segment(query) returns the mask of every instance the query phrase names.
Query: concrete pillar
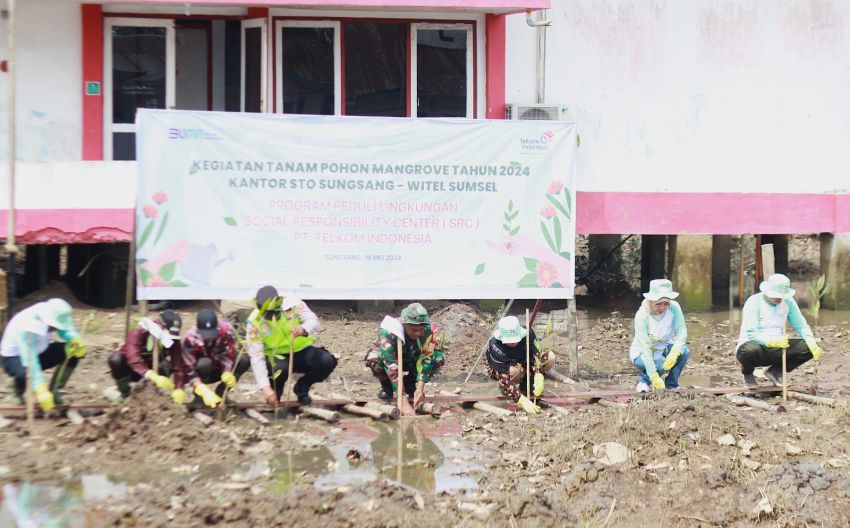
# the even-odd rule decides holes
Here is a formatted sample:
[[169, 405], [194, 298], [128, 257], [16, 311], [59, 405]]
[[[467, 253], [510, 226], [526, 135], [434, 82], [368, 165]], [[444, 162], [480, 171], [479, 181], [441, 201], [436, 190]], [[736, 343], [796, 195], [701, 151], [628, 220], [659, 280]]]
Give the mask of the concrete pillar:
[[667, 269], [666, 267], [667, 235], [641, 235], [641, 292], [648, 291], [650, 281], [654, 279], [665, 278]]
[[850, 309], [850, 234], [821, 234], [821, 271], [826, 274], [829, 288], [822, 301], [822, 306], [826, 308], [843, 310]]
[[682, 305], [683, 309], [688, 312], [709, 311], [712, 307], [712, 235], [679, 235], [676, 237], [675, 252], [673, 256], [672, 279], [674, 287], [681, 294], [678, 300]]
[[788, 247], [789, 241], [787, 235], [761, 235], [761, 244], [773, 244], [774, 256], [774, 268], [776, 273], [780, 273], [788, 276], [789, 270], [789, 256]]
[[712, 294], [712, 304], [715, 309], [730, 307], [730, 290], [731, 284], [730, 280], [731, 266], [732, 238], [730, 235], [714, 235], [712, 238], [712, 267], [711, 272]]

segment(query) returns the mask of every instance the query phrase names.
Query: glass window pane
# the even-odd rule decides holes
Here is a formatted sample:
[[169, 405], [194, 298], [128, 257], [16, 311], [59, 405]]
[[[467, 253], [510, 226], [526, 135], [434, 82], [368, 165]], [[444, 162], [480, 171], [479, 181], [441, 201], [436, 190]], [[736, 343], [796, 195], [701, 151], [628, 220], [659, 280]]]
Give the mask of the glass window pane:
[[136, 152], [135, 133], [113, 133], [113, 160], [136, 160]]
[[245, 60], [245, 103], [244, 112], [261, 112], [262, 90], [261, 76], [262, 66], [262, 29], [257, 27], [252, 28], [245, 28], [245, 48], [243, 52], [243, 60]]
[[117, 26], [112, 28], [112, 110], [114, 123], [134, 123], [137, 108], [166, 108], [166, 78], [165, 74], [166, 52], [166, 28]]
[[281, 52], [283, 112], [293, 114], [311, 114], [334, 115], [334, 30], [330, 28], [283, 27], [281, 33]]
[[344, 25], [345, 110], [347, 115], [378, 116], [407, 116], [407, 88], [406, 84], [407, 60], [407, 25], [396, 23], [350, 22]]
[[417, 35], [417, 117], [467, 117], [467, 30], [419, 29]]

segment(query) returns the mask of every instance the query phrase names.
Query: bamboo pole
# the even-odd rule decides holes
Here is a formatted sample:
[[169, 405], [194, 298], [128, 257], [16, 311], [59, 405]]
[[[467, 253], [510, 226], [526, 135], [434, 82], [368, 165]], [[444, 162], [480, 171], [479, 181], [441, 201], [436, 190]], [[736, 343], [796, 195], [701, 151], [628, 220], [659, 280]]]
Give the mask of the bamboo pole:
[[[340, 406], [343, 410], [351, 414], [370, 417], [376, 420], [386, 420], [390, 417], [380, 409], [377, 409], [373, 407], [367, 407], [356, 405], [352, 399], [350, 402]], [[329, 394], [331, 399], [350, 400], [350, 398], [337, 393]]]
[[782, 384], [782, 398], [783, 402], [787, 402], [787, 348], [782, 348], [782, 377], [783, 375]]
[[746, 406], [774, 413], [782, 413], [786, 412], [786, 408], [781, 405], [773, 405], [757, 399], [730, 394], [725, 397], [732, 403], [739, 406]]
[[789, 391], [787, 395], [793, 399], [821, 405], [826, 405], [832, 407], [838, 406], [839, 407], [845, 407], [849, 404], [845, 402], [831, 398], [807, 394], [795, 391]]
[[289, 346], [288, 369], [288, 373], [284, 388], [284, 404], [286, 409], [285, 416], [288, 412], [289, 407], [288, 405], [290, 397], [294, 367], [294, 338], [292, 334], [292, 327], [289, 330]]
[[134, 202], [134, 208], [132, 212], [133, 220], [128, 259], [128, 268], [126, 280], [125, 297], [125, 326], [124, 330], [125, 342], [129, 332], [132, 306], [133, 292], [133, 288], [135, 281], [136, 267], [135, 262], [136, 244], [137, 216]]
[[566, 315], [567, 333], [567, 345], [569, 349], [570, 356], [569, 375], [572, 380], [578, 380], [578, 326], [575, 305], [575, 298], [567, 300], [567, 311]]
[[745, 279], [744, 237], [743, 233], [740, 238], [739, 272], [738, 283], [739, 309], [743, 310], [746, 277]]
[[397, 337], [396, 343], [397, 347], [397, 361], [398, 365], [397, 386], [397, 405], [400, 413], [402, 410], [403, 397], [405, 397], [404, 390], [404, 380], [403, 357], [403, 343], [401, 337]]
[[526, 329], [527, 333], [525, 341], [526, 341], [526, 395], [527, 399], [531, 400], [531, 373], [530, 350], [530, 343], [531, 339], [530, 332], [531, 330], [529, 324], [529, 310], [527, 309], [525, 310], [526, 320]]
[[390, 418], [394, 420], [399, 418], [400, 410], [396, 407], [391, 405], [385, 404], [378, 402], [370, 402], [365, 402], [365, 406], [371, 408], [379, 410], [385, 414]]
[[[509, 416], [513, 414], [513, 412], [507, 409], [478, 401], [471, 402], [463, 402], [478, 410], [499, 416]], [[440, 391], [438, 394], [442, 396], [457, 396], [456, 394], [446, 391]]]
[[337, 412], [327, 409], [308, 406], [299, 406], [299, 412], [333, 423], [339, 422], [341, 416]]

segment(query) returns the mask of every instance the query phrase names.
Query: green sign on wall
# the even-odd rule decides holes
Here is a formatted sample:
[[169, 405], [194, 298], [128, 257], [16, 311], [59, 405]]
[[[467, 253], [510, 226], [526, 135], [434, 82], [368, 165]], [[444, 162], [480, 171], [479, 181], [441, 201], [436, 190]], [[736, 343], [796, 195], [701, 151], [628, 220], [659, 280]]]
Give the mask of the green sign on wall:
[[86, 95], [100, 95], [100, 82], [94, 81], [86, 81], [85, 91]]

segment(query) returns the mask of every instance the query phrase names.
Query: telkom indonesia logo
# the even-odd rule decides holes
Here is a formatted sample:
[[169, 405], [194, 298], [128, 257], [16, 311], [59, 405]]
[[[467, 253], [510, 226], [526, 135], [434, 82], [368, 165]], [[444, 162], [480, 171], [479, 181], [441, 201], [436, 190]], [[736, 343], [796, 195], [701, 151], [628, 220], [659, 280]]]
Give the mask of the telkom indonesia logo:
[[546, 144], [550, 143], [554, 138], [554, 133], [550, 130], [548, 130], [543, 133], [540, 139], [541, 143]]
[[196, 140], [218, 140], [223, 139], [218, 135], [199, 128], [168, 128], [168, 138], [171, 139]]

